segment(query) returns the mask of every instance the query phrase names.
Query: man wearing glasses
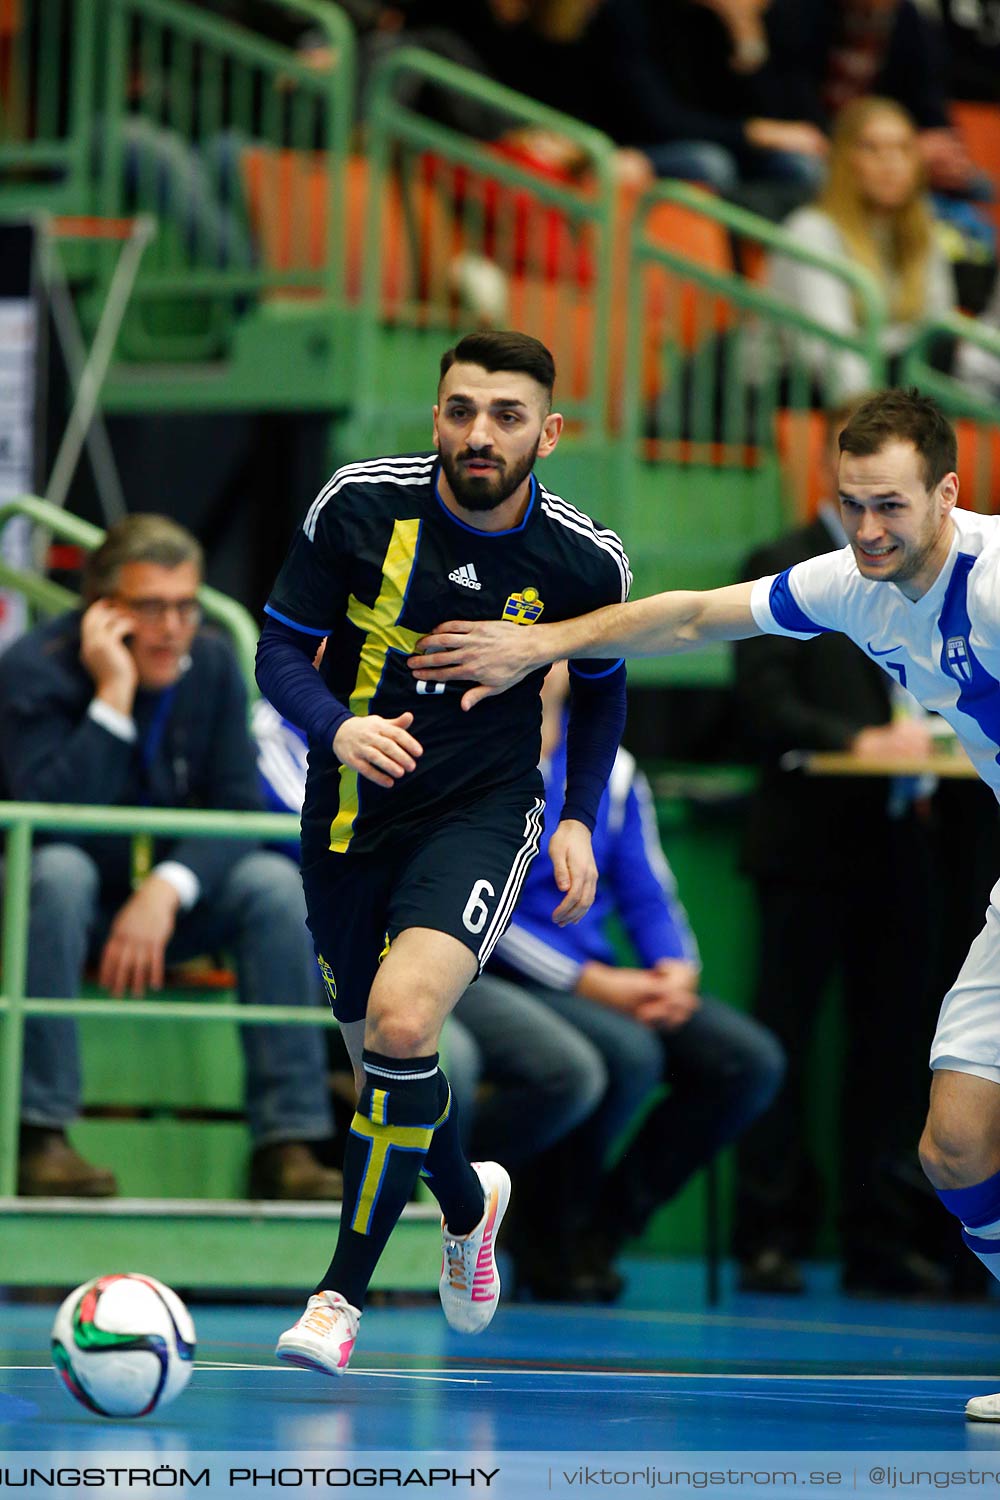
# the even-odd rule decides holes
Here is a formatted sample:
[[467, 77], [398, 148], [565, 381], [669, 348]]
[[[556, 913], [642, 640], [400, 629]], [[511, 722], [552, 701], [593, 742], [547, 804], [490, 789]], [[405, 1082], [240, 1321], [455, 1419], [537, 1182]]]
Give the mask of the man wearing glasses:
[[[0, 658], [0, 796], [24, 801], [256, 810], [261, 806], [243, 682], [233, 655], [221, 640], [199, 631], [202, 552], [194, 536], [163, 516], [133, 515], [114, 526], [86, 563], [82, 583], [85, 608], [31, 630]], [[100, 981], [116, 998], [162, 988], [167, 964], [223, 948], [236, 960], [240, 999], [250, 1003], [307, 1004], [319, 999], [299, 880], [288, 860], [239, 839], [162, 839], [54, 834], [38, 841], [33, 862], [27, 988], [32, 997], [75, 997], [88, 957], [98, 960]], [[341, 1178], [318, 1163], [308, 1144], [331, 1134], [321, 1033], [309, 1027], [242, 1027], [246, 1072], [246, 1108], [254, 1145], [249, 1187], [256, 1197], [339, 1198]], [[67, 1142], [66, 1128], [78, 1114], [81, 1083], [75, 1023], [68, 1019], [34, 1017], [26, 1020], [18, 1191], [24, 1194], [106, 1196], [117, 1191], [113, 1173], [87, 1163]]]

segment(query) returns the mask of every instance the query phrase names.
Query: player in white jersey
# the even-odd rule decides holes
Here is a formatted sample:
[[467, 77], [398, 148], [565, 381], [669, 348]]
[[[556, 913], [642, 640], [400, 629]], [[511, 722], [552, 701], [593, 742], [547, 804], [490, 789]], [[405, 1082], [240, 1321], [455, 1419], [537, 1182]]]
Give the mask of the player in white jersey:
[[[840, 434], [839, 490], [848, 547], [797, 564], [782, 574], [712, 591], [664, 593], [571, 620], [520, 631], [498, 622], [447, 622], [419, 644], [410, 666], [420, 678], [470, 680], [483, 684], [465, 692], [465, 708], [521, 679], [538, 665], [565, 657], [674, 654], [710, 642], [771, 633], [807, 639], [823, 631], [840, 630], [955, 730], [983, 779], [1000, 795], [1000, 518], [959, 510], [955, 431], [933, 402], [916, 391], [887, 391], [862, 402]], [[932, 1082], [929, 1114], [920, 1148], [923, 1168], [945, 1206], [961, 1220], [965, 1242], [1000, 1281], [1000, 881], [992, 892], [985, 924], [942, 1007], [931, 1051]], [[893, 891], [867, 889], [860, 869], [857, 886], [843, 891], [843, 919], [866, 924], [874, 944], [892, 936]], [[972, 1399], [965, 1410], [971, 1419], [1000, 1422], [1000, 1394]]]

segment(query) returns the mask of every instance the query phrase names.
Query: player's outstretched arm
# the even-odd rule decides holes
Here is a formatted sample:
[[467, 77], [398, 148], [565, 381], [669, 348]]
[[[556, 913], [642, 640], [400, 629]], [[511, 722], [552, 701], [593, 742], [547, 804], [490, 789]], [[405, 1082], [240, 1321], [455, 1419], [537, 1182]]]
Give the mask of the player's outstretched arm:
[[448, 621], [417, 642], [416, 654], [408, 659], [415, 676], [428, 681], [470, 680], [482, 684], [463, 695], [463, 708], [469, 708], [486, 697], [506, 690], [537, 668], [563, 658], [673, 655], [713, 641], [741, 639], [761, 633], [750, 610], [751, 582], [709, 591], [675, 591], [605, 608], [571, 620], [528, 627], [500, 621]]

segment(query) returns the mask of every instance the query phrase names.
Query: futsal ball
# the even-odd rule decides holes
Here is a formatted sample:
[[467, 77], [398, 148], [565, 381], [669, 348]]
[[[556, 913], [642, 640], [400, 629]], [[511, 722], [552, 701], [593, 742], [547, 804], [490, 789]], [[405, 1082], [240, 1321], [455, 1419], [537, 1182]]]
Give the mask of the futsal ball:
[[52, 1330], [52, 1358], [57, 1373], [68, 1392], [92, 1412], [109, 1417], [140, 1417], [173, 1400], [189, 1382], [195, 1351], [195, 1328], [187, 1308], [173, 1290], [151, 1277], [137, 1274], [114, 1274], [97, 1277], [75, 1289], [60, 1306]]

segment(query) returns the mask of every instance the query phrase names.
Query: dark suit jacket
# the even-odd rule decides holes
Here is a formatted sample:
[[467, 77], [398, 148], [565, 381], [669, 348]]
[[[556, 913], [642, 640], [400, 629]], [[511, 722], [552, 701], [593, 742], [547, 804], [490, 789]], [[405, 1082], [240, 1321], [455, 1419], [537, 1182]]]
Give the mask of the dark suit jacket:
[[[849, 876], [856, 880], [865, 851], [877, 851], [884, 838], [890, 784], [887, 778], [843, 779], [808, 777], [799, 770], [781, 770], [780, 757], [792, 750], [845, 750], [860, 728], [887, 723], [891, 717], [891, 681], [854, 643], [839, 633], [826, 633], [807, 642], [779, 636], [758, 637], [735, 643], [736, 689], [742, 726], [761, 763], [761, 780], [749, 810], [743, 849], [743, 867], [753, 876], [841, 880]], [[752, 553], [742, 570], [746, 580], [777, 573], [803, 560], [836, 549], [828, 528], [819, 519]]]
[[[95, 686], [80, 660], [80, 613], [72, 613], [42, 625], [17, 640], [0, 658], [0, 796], [10, 799], [58, 803], [255, 810], [262, 808], [254, 749], [248, 732], [246, 696], [238, 666], [227, 644], [205, 632], [192, 642], [189, 667], [169, 694], [138, 692], [133, 713], [139, 739], [133, 744], [116, 737], [87, 715]], [[187, 838], [155, 841], [155, 860], [175, 859], [195, 871], [207, 899], [230, 865], [253, 847], [249, 841]], [[130, 840], [126, 837], [55, 834], [49, 837], [85, 847], [98, 862], [107, 895], [126, 894], [130, 877]]]

